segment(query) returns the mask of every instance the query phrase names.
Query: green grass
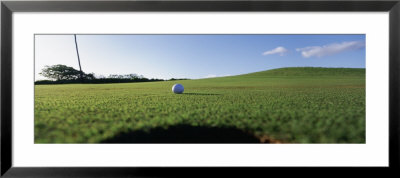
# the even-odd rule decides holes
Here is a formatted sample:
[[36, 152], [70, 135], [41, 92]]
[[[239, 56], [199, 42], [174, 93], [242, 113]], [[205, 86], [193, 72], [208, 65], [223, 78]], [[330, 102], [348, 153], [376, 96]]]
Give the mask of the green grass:
[[[35, 85], [35, 143], [95, 143], [112, 138], [119, 134], [134, 131], [149, 131], [153, 128], [167, 128], [176, 125], [185, 125], [224, 128], [235, 128], [252, 134], [258, 137], [266, 137], [288, 143], [365, 143], [365, 69], [331, 68], [283, 68], [236, 76], [194, 80], [115, 84], [75, 84], [53, 85]], [[171, 92], [171, 86], [176, 83], [182, 83], [185, 88], [184, 94], [177, 95]]]

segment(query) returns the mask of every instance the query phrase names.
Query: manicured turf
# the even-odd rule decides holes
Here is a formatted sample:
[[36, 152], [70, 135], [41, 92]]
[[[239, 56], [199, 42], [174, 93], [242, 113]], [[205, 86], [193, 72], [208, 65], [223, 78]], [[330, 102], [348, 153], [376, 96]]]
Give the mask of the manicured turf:
[[[35, 143], [96, 143], [113, 138], [121, 134], [137, 131], [144, 132], [151, 134], [152, 129], [167, 129], [178, 125], [218, 129], [235, 129], [248, 133], [257, 137], [287, 143], [365, 143], [365, 69], [327, 68], [283, 68], [244, 75], [206, 79], [139, 83], [111, 84], [83, 84], [35, 85]], [[171, 88], [174, 83], [181, 83], [185, 88], [184, 94], [173, 94]]]

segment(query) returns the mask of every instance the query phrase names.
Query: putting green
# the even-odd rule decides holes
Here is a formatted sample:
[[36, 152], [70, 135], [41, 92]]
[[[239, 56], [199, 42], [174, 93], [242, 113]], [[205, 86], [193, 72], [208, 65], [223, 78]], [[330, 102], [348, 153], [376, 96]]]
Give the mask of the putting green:
[[[266, 140], [289, 143], [365, 143], [365, 69], [333, 68], [283, 68], [236, 76], [191, 80], [112, 84], [79, 84], [35, 85], [35, 143], [95, 143], [114, 138], [126, 133], [142, 132], [150, 134], [156, 129], [167, 130], [177, 125], [204, 128], [221, 129], [221, 135], [223, 129], [234, 129], [253, 136], [261, 140]], [[176, 83], [181, 83], [185, 88], [184, 93], [179, 95], [172, 92], [171, 87]]]

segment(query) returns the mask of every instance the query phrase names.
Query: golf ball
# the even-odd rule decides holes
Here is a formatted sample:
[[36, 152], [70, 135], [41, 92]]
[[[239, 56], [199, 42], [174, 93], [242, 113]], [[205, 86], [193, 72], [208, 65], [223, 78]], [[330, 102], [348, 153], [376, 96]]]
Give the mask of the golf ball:
[[175, 94], [179, 94], [183, 93], [184, 89], [183, 85], [179, 84], [175, 84], [174, 86], [173, 84], [172, 90]]

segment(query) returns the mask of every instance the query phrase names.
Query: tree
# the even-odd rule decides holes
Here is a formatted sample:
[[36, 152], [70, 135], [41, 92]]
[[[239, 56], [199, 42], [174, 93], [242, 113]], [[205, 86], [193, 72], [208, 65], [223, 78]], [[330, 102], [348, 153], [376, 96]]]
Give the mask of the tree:
[[83, 73], [82, 76], [83, 79], [90, 80], [96, 79], [95, 75], [96, 74], [92, 73], [87, 74], [82, 72]]
[[86, 74], [77, 70], [72, 67], [60, 64], [56, 64], [58, 65], [46, 66], [44, 68], [40, 74], [45, 77], [56, 80], [72, 80], [79, 79], [81, 74], [87, 78], [94, 78], [94, 75], [92, 74]]

